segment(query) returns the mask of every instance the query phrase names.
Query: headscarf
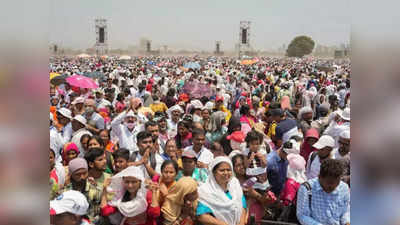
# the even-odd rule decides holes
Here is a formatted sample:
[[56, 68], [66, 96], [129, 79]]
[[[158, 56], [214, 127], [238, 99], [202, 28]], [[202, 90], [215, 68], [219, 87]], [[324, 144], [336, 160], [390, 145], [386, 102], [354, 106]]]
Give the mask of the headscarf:
[[[148, 204], [146, 200], [146, 191], [144, 183], [144, 175], [141, 169], [135, 166], [131, 166], [118, 173], [112, 177], [111, 185], [110, 186], [114, 195], [112, 199], [109, 203], [112, 206], [117, 207], [120, 213], [125, 217], [134, 217], [145, 212], [147, 209]], [[123, 186], [123, 177], [134, 177], [141, 180], [141, 186], [137, 192], [135, 199], [126, 202], [122, 202], [123, 197], [126, 191]]]
[[212, 132], [220, 131], [222, 128], [222, 122], [225, 118], [225, 113], [221, 111], [217, 111], [217, 112], [212, 113], [210, 120], [209, 126], [209, 130]]
[[68, 165], [68, 164], [70, 160], [67, 156], [69, 151], [75, 151], [77, 155], [78, 156], [80, 152], [76, 144], [72, 142], [69, 142], [64, 145], [64, 147], [62, 156], [63, 162], [64, 160], [64, 165]]
[[205, 183], [199, 187], [199, 201], [203, 204], [211, 209], [215, 217], [220, 220], [228, 224], [239, 224], [242, 213], [242, 204], [243, 192], [238, 179], [232, 176], [227, 186], [228, 190], [232, 197], [232, 199], [228, 198], [225, 192], [221, 187], [216, 181], [213, 173], [213, 169], [218, 165], [223, 162], [225, 162], [229, 164], [232, 170], [233, 166], [229, 158], [225, 156], [218, 156], [210, 163], [209, 168], [209, 175]]
[[305, 168], [306, 162], [303, 157], [297, 154], [288, 154], [287, 158], [289, 163], [287, 173], [287, 178], [291, 178], [292, 179], [298, 183], [301, 184], [308, 180], [305, 174]]
[[[181, 214], [182, 208], [184, 204], [184, 197], [188, 194], [192, 193], [196, 191], [198, 186], [197, 182], [191, 177], [181, 177], [169, 191], [165, 201], [162, 207], [161, 212], [163, 213], [163, 217], [168, 221], [173, 222], [177, 220]], [[195, 201], [194, 206], [195, 210], [197, 207], [197, 201]]]
[[319, 135], [318, 130], [314, 128], [309, 128], [311, 129], [308, 129], [305, 135], [304, 141], [302, 145], [301, 146], [300, 151], [300, 155], [307, 161], [309, 156], [311, 153], [312, 152], [316, 150], [317, 149], [307, 143], [307, 139], [311, 137], [313, 137], [317, 139], [319, 139]]

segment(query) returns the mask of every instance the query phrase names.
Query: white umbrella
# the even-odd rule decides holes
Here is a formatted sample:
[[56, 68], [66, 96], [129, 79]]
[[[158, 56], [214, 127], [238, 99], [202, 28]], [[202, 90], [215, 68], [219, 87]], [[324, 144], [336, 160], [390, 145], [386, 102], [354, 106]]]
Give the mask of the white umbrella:
[[122, 55], [124, 56], [120, 56], [119, 59], [120, 60], [130, 60], [131, 58], [131, 57], [127, 55]]
[[90, 56], [90, 55], [83, 53], [76, 56], [79, 58], [89, 58]]

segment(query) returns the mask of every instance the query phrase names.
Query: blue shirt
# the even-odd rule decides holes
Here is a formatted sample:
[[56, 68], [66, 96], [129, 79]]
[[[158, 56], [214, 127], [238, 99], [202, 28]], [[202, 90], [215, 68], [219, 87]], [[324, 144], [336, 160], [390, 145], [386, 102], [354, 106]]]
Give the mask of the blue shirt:
[[282, 190], [286, 180], [287, 174], [288, 161], [280, 158], [277, 151], [271, 151], [267, 156], [267, 177], [269, 182], [271, 186], [271, 191], [277, 196], [279, 196], [281, 191]]
[[311, 187], [311, 191], [312, 195], [311, 199], [311, 208], [310, 210], [308, 191], [303, 184], [299, 189], [297, 195], [297, 217], [300, 223], [304, 225], [343, 225], [350, 222], [350, 191], [348, 185], [341, 181], [334, 191], [330, 193], [326, 193], [322, 188], [317, 177], [308, 181]]
[[[207, 206], [203, 204], [199, 201], [198, 204], [196, 211], [196, 216], [199, 216], [203, 214], [210, 213], [208, 214], [213, 214], [212, 210]], [[244, 209], [248, 208], [247, 207], [246, 200], [243, 194], [242, 199], [242, 204]], [[228, 198], [231, 199], [232, 199], [232, 197], [229, 191], [225, 193]]]
[[[198, 182], [205, 183], [207, 179], [208, 175], [207, 170], [204, 168], [195, 168], [192, 174], [192, 178]], [[178, 181], [181, 177], [185, 176], [184, 175], [182, 171], [183, 170], [179, 170], [177, 175], [176, 177], [176, 181]]]

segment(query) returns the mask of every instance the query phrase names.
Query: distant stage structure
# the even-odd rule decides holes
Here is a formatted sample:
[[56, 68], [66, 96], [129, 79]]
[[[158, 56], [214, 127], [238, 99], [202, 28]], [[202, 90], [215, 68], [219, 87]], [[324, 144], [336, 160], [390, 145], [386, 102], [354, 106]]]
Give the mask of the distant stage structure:
[[100, 19], [95, 19], [95, 23], [96, 41], [94, 48], [95, 46], [96, 55], [104, 55], [108, 53], [108, 32], [107, 21], [106, 19], [98, 18]]
[[239, 39], [238, 50], [238, 54], [239, 58], [243, 58], [241, 57], [245, 55], [248, 56], [254, 56], [256, 55], [251, 46], [250, 41], [250, 32], [251, 22], [249, 21], [240, 21]]
[[214, 53], [216, 55], [223, 55], [224, 54], [222, 50], [221, 52], [221, 41], [216, 41], [216, 45]]

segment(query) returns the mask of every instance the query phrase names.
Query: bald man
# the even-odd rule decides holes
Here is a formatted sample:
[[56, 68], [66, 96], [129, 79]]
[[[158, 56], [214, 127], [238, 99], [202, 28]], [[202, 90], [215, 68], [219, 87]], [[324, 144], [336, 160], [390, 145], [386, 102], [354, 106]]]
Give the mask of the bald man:
[[96, 111], [96, 103], [94, 99], [86, 99], [84, 103], [85, 111], [84, 115], [88, 122], [87, 123], [87, 128], [91, 133], [95, 134], [99, 134], [100, 131], [105, 128], [104, 118], [99, 114]]

